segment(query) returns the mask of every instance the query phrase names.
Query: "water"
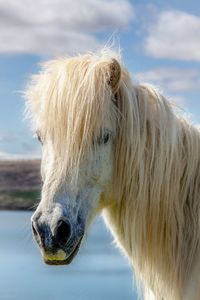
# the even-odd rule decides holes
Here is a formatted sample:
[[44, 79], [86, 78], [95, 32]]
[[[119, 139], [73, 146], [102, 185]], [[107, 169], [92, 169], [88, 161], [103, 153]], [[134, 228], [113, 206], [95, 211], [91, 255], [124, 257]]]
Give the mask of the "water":
[[27, 212], [2, 212], [0, 214], [0, 300], [123, 300], [133, 300], [137, 299], [132, 277], [132, 273], [127, 261], [112, 244], [112, 239], [108, 231], [103, 224], [102, 220], [98, 219], [92, 226], [84, 245], [71, 265], [67, 266], [48, 266], [44, 264], [41, 258], [37, 247], [32, 240], [30, 226], [30, 219], [31, 213]]

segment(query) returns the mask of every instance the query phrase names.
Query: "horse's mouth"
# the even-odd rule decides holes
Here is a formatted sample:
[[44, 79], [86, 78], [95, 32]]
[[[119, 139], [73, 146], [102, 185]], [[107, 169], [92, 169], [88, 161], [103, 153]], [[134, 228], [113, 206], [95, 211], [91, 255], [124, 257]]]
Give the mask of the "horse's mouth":
[[44, 257], [44, 262], [49, 265], [66, 265], [70, 264], [78, 252], [81, 244], [82, 238], [82, 236], [79, 241], [71, 253], [66, 259], [62, 260], [49, 260], [45, 258]]

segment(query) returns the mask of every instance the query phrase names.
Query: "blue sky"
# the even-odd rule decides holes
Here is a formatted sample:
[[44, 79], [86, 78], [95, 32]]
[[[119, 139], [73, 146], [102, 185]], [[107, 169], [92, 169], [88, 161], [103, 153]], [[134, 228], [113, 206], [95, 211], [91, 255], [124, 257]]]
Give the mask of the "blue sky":
[[161, 89], [165, 95], [182, 107], [194, 124], [200, 124], [200, 2], [192, 0], [147, 1], [143, 0], [138, 1], [118, 0], [72, 0], [35, 0], [34, 2], [29, 0], [7, 1], [0, 0], [0, 103], [1, 107], [0, 114], [0, 158], [37, 156], [40, 152], [40, 147], [23, 118], [24, 101], [21, 94], [31, 73], [37, 72], [40, 62], [59, 55], [72, 54], [101, 48], [109, 39], [115, 31], [116, 43], [121, 45], [124, 63], [133, 75], [135, 81], [152, 83]]

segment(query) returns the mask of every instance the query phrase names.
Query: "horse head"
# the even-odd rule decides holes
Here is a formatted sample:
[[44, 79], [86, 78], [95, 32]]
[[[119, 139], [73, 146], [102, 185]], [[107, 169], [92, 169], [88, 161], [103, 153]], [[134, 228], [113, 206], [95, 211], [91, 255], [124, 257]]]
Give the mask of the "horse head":
[[42, 145], [42, 156], [41, 171], [43, 183], [40, 203], [32, 218], [32, 228], [33, 234], [41, 250], [44, 261], [48, 264], [69, 264], [78, 251], [82, 240], [89, 225], [98, 212], [109, 202], [113, 169], [113, 148], [116, 132], [116, 122], [117, 108], [115, 103], [117, 90], [120, 83], [121, 71], [120, 63], [116, 59], [109, 57], [102, 59], [88, 55], [54, 61], [47, 63], [40, 74], [35, 76], [27, 91], [28, 104], [27, 105], [29, 112], [31, 112], [38, 138]]

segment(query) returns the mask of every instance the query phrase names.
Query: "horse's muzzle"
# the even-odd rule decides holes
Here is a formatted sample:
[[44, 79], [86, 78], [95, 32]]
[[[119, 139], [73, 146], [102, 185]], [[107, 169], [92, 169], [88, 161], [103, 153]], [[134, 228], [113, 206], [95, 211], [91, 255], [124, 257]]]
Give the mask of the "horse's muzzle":
[[50, 255], [49, 257], [49, 255], [43, 256], [44, 258], [45, 263], [49, 265], [67, 265], [71, 263], [74, 257], [75, 257], [79, 250], [81, 243], [83, 237], [81, 237], [78, 242], [75, 246], [73, 250], [69, 256], [65, 256], [68, 258], [62, 259], [51, 259], [54, 258]]
[[50, 228], [46, 223], [39, 223], [32, 220], [32, 231], [35, 239], [39, 246], [44, 260], [46, 264], [53, 265], [62, 265], [71, 263], [71, 262], [76, 255], [80, 247], [83, 236], [83, 234], [75, 235], [72, 231], [71, 226], [68, 221], [59, 220], [53, 234]]

